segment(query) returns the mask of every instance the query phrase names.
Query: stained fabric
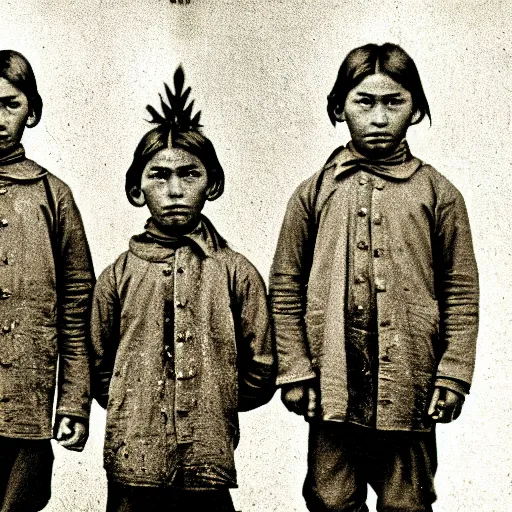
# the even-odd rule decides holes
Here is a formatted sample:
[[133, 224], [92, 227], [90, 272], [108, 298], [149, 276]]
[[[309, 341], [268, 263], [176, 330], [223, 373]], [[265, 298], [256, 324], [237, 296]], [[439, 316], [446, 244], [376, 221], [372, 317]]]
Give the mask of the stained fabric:
[[[437, 383], [451, 383], [458, 389], [470, 386], [473, 372], [478, 322], [478, 275], [464, 200], [456, 188], [436, 170], [413, 157], [394, 165], [391, 172], [378, 172], [370, 165], [364, 165], [351, 149], [341, 148], [320, 171], [301, 184], [290, 199], [278, 242], [270, 279], [270, 293], [278, 356], [278, 385], [318, 378], [321, 398], [320, 413], [324, 420], [362, 422], [354, 417], [364, 415], [366, 411], [354, 411], [354, 404], [370, 400], [373, 404], [375, 429], [427, 431], [433, 427], [426, 414], [433, 387]], [[375, 329], [362, 326], [364, 330], [375, 333], [375, 365], [369, 361], [374, 379], [370, 392], [375, 396], [351, 400], [354, 393], [353, 362], [347, 364], [357, 346], [347, 337], [347, 330], [359, 318], [373, 319]], [[364, 353], [357, 357], [359, 364], [372, 355]]]
[[87, 340], [91, 296], [94, 280], [91, 258], [81, 218], [69, 187], [60, 180], [31, 160], [16, 157], [9, 163], [0, 164], [0, 435], [28, 439], [47, 439], [52, 437], [52, 422], [58, 358], [60, 371], [56, 407], [58, 416], [67, 415], [88, 420], [90, 403]]
[[[92, 338], [94, 349], [94, 395], [103, 406], [107, 406], [107, 422], [105, 442], [105, 466], [109, 479], [128, 485], [174, 486], [179, 471], [182, 475], [182, 487], [186, 489], [208, 489], [236, 485], [234, 449], [238, 440], [238, 411], [251, 409], [266, 403], [273, 395], [275, 376], [265, 287], [256, 269], [241, 255], [231, 250], [205, 217], [195, 231], [169, 246], [156, 241], [150, 222], [148, 231], [131, 239], [129, 251], [123, 254], [100, 276], [95, 290], [92, 317]], [[169, 307], [172, 286], [172, 313]]]

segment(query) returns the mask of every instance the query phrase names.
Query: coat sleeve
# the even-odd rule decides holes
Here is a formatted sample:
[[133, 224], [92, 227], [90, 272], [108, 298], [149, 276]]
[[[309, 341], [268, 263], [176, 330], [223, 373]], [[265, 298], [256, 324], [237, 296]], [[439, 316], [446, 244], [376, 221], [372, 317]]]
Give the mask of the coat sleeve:
[[437, 373], [438, 383], [442, 384], [443, 378], [466, 383], [468, 391], [474, 370], [478, 322], [479, 293], [478, 274], [474, 253], [468, 216], [462, 195], [451, 184], [446, 183], [436, 208], [436, 224], [433, 250], [437, 298], [439, 302], [440, 318], [440, 339], [441, 353]]
[[91, 340], [92, 352], [91, 356], [92, 378], [92, 396], [103, 408], [107, 408], [109, 388], [114, 366], [116, 354], [119, 343], [120, 311], [120, 306], [115, 283], [114, 266], [112, 265], [105, 269], [99, 278], [94, 290], [91, 319]]
[[306, 293], [315, 241], [314, 222], [314, 195], [316, 190], [314, 180], [310, 179], [299, 186], [289, 201], [279, 236], [270, 276], [270, 300], [278, 364], [277, 384], [282, 385], [315, 378], [315, 373], [312, 366], [306, 334], [304, 317], [306, 306]]
[[258, 407], [270, 401], [275, 391], [275, 358], [273, 353], [268, 306], [265, 285], [259, 273], [245, 258], [238, 255], [237, 269], [234, 276], [235, 280], [235, 303], [233, 307], [237, 343], [239, 387], [238, 411], [247, 411]]
[[59, 368], [57, 408], [57, 416], [72, 416], [88, 420], [90, 408], [90, 372], [88, 350], [91, 297], [94, 284], [94, 272], [90, 253], [81, 217], [70, 190], [65, 186], [61, 196], [57, 198], [57, 215], [58, 219], [57, 240], [54, 246], [57, 280], [58, 324]]

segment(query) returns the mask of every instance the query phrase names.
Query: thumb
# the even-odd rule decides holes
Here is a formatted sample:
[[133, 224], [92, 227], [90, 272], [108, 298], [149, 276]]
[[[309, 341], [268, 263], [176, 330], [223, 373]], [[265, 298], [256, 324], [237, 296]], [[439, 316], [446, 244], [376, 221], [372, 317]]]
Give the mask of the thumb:
[[313, 418], [314, 418], [316, 414], [317, 402], [317, 394], [314, 388], [309, 386], [308, 391], [308, 404], [307, 417], [308, 419]]
[[72, 427], [71, 429], [72, 424], [72, 420], [67, 417], [65, 417], [60, 420], [58, 431], [56, 437], [57, 440], [61, 440], [65, 437], [70, 436], [73, 432]]
[[436, 412], [436, 408], [438, 401], [440, 397], [440, 388], [436, 387], [433, 392], [432, 398], [429, 407], [428, 411], [428, 415], [431, 416]]

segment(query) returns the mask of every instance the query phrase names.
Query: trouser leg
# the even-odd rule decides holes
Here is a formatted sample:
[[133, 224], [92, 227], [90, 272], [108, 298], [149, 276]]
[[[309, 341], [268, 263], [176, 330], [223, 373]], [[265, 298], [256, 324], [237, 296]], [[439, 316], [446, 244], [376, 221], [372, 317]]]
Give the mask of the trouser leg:
[[308, 510], [312, 512], [367, 512], [368, 509], [365, 504], [367, 489], [366, 481], [361, 473], [358, 462], [358, 452], [359, 444], [352, 434], [353, 430], [349, 426], [332, 422], [323, 422], [319, 421], [310, 423], [308, 454], [308, 470], [303, 489], [303, 493]]
[[378, 512], [432, 512], [432, 504], [436, 499], [434, 484], [434, 478], [437, 467], [437, 456], [434, 432], [424, 433], [395, 432], [377, 434], [372, 443], [374, 458], [372, 477], [370, 482], [378, 497], [377, 506]]
[[[1, 472], [3, 477], [2, 486], [3, 495], [1, 512], [34, 512], [42, 510], [48, 502], [51, 496], [51, 482], [54, 456], [50, 440], [38, 440], [34, 441], [2, 438], [0, 449], [6, 456], [1, 457], [3, 467]], [[8, 478], [5, 477], [8, 472]]]
[[109, 481], [108, 485], [107, 512], [187, 512], [192, 511], [203, 512], [235, 512], [234, 506], [228, 489], [224, 489], [208, 491], [197, 491], [168, 488], [156, 488], [128, 486]]

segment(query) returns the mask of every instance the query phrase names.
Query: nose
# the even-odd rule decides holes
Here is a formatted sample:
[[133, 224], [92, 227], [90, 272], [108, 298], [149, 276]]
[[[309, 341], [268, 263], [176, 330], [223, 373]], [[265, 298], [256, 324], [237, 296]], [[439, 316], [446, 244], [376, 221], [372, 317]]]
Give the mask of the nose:
[[169, 178], [167, 182], [167, 192], [170, 197], [183, 197], [183, 189], [182, 180], [177, 176], [173, 174]]
[[386, 126], [388, 123], [388, 114], [385, 105], [377, 103], [373, 110], [373, 115], [372, 122], [375, 126], [382, 127]]

